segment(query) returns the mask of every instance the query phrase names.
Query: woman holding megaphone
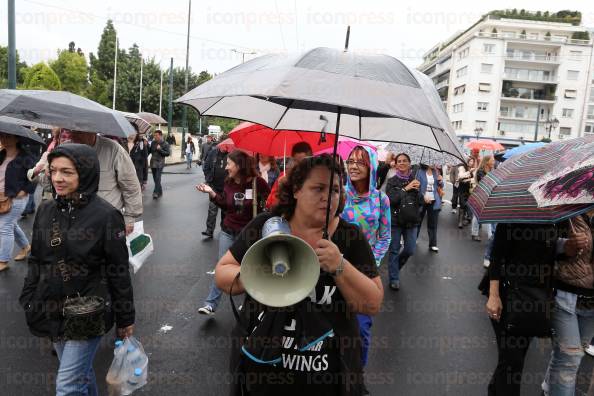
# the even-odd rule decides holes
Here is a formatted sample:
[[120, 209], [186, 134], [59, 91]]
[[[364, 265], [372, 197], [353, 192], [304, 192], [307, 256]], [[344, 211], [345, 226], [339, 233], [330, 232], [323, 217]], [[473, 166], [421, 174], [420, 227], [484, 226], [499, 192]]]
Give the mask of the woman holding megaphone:
[[[232, 342], [231, 368], [233, 372], [232, 395], [340, 395], [362, 395], [364, 389], [361, 362], [361, 342], [356, 314], [374, 315], [379, 311], [383, 297], [383, 289], [371, 249], [360, 229], [340, 218], [344, 205], [343, 181], [345, 176], [342, 162], [327, 154], [316, 157], [307, 157], [292, 168], [278, 192], [279, 203], [268, 213], [261, 214], [247, 225], [234, 243], [217, 264], [215, 278], [218, 287], [233, 295], [243, 293], [245, 289], [240, 274], [240, 265], [249, 249], [262, 238], [262, 230], [270, 219], [288, 223], [291, 235], [302, 239], [315, 253], [314, 257], [319, 263], [319, 278], [312, 290], [299, 290], [287, 283], [286, 295], [300, 294], [305, 297], [298, 303], [285, 307], [275, 304], [275, 296], [268, 297], [269, 305], [246, 295], [233, 335], [239, 342]], [[328, 227], [329, 241], [323, 238], [330, 183], [330, 172], [335, 172], [330, 209], [331, 217]]]

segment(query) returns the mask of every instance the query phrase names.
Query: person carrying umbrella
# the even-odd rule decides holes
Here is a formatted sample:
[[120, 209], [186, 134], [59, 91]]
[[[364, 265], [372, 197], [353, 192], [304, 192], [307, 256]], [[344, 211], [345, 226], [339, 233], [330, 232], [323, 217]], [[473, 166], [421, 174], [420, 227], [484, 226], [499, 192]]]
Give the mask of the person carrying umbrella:
[[[376, 264], [379, 267], [384, 256], [387, 252], [390, 245], [391, 235], [391, 220], [390, 201], [386, 194], [376, 188], [378, 162], [376, 151], [367, 146], [357, 146], [350, 154], [346, 162], [347, 168], [346, 200], [344, 209], [340, 217], [350, 223], [358, 226], [366, 237], [373, 252]], [[368, 315], [358, 314], [358, 319], [361, 336], [363, 341], [362, 356], [362, 361], [364, 368], [368, 360], [368, 354], [371, 338], [372, 317]]]
[[35, 192], [35, 186], [27, 177], [27, 171], [34, 166], [35, 162], [34, 158], [21, 148], [19, 135], [13, 134], [22, 130], [26, 133], [26, 129], [20, 126], [9, 124], [0, 120], [0, 144], [2, 148], [0, 152], [0, 272], [9, 269], [8, 263], [12, 257], [12, 252], [15, 242], [20, 249], [14, 259], [18, 261], [24, 260], [31, 249], [28, 239], [18, 224], [20, 218], [27, 204], [29, 195]]

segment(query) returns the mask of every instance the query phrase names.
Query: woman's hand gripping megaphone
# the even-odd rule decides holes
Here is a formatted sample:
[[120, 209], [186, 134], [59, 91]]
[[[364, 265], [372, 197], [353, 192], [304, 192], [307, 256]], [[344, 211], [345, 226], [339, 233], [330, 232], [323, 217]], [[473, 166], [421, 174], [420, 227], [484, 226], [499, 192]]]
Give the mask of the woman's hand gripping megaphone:
[[320, 263], [320, 267], [325, 271], [331, 274], [335, 274], [337, 269], [340, 265], [342, 261], [342, 255], [338, 247], [332, 241], [324, 239], [320, 239], [316, 244], [315, 252], [318, 257]]

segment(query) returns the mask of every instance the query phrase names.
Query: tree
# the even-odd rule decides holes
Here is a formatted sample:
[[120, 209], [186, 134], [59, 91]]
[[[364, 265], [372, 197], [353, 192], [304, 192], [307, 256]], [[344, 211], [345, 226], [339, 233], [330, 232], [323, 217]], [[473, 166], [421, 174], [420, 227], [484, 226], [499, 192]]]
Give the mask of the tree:
[[61, 90], [61, 83], [59, 78], [55, 72], [46, 64], [41, 62], [31, 67], [27, 72], [25, 77], [24, 86], [27, 89]]
[[69, 43], [69, 50], [62, 50], [58, 52], [58, 58], [49, 64], [58, 76], [61, 82], [63, 90], [78, 94], [84, 94], [88, 84], [88, 67], [85, 57], [78, 54], [74, 49], [75, 47], [74, 42]]
[[109, 79], [113, 79], [115, 55], [116, 35], [117, 37], [116, 31], [111, 20], [108, 20], [101, 36], [97, 52], [97, 58], [94, 57], [94, 63], [90, 66], [97, 71], [97, 76], [105, 81]]
[[[4, 88], [8, 87], [8, 47], [0, 46], [0, 88]], [[22, 84], [24, 81], [24, 76], [23, 71], [27, 69], [27, 63], [19, 61], [19, 54], [16, 50], [16, 66], [17, 84]]]

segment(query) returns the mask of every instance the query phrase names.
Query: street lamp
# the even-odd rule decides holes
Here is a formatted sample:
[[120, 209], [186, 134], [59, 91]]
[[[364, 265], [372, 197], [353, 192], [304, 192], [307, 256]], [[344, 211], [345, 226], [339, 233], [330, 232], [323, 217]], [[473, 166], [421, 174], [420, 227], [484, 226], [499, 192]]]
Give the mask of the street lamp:
[[548, 134], [548, 138], [550, 141], [551, 137], [551, 134], [552, 130], [556, 129], [559, 125], [559, 120], [555, 117], [551, 118], [553, 119], [550, 118], [545, 121], [545, 129], [547, 130]]
[[483, 128], [479, 127], [477, 127], [477, 129], [476, 127], [474, 131], [476, 138], [476, 140], [478, 140], [483, 131]]

